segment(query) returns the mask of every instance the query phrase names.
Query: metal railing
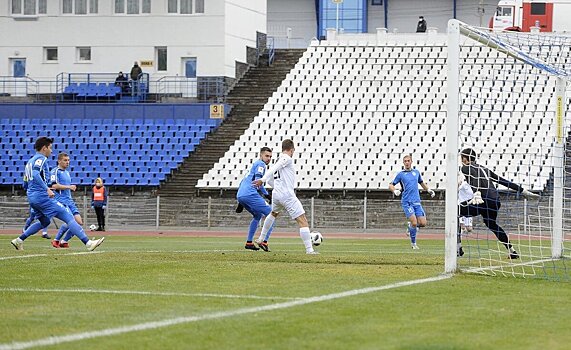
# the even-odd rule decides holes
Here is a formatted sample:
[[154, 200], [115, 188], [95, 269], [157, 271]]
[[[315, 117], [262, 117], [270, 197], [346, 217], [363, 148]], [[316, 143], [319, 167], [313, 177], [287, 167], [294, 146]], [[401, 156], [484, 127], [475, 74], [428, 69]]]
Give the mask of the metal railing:
[[165, 76], [154, 82], [154, 90], [157, 94], [158, 100], [162, 101], [170, 97], [188, 98], [197, 102], [215, 102], [220, 103], [224, 102], [226, 91], [226, 86], [224, 77], [204, 77], [190, 78], [179, 76]]
[[268, 65], [270, 65], [273, 63], [275, 56], [275, 45], [274, 38], [272, 37], [267, 37], [267, 41], [268, 57]]
[[9, 97], [26, 97], [32, 95], [37, 96], [40, 86], [39, 82], [29, 77], [20, 77], [0, 76], [0, 96]]

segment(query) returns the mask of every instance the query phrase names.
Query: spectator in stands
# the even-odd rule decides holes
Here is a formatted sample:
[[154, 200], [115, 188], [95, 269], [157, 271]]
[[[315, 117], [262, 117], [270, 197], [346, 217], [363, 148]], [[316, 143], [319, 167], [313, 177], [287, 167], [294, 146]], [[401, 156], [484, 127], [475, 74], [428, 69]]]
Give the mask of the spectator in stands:
[[[77, 223], [82, 226], [83, 224], [82, 218], [78, 209], [72, 197], [71, 192], [76, 190], [76, 185], [72, 185], [71, 177], [68, 170], [70, 163], [70, 158], [68, 154], [64, 152], [58, 154], [58, 166], [51, 170], [51, 187], [54, 191], [56, 200], [68, 208], [69, 212], [73, 215]], [[66, 223], [60, 227], [51, 245], [55, 248], [69, 248], [68, 242], [72, 237]]]
[[[412, 155], [405, 155], [403, 158], [404, 170], [400, 171], [395, 178], [389, 185], [389, 188], [397, 198], [402, 193], [401, 203], [402, 208], [407, 218], [408, 222], [407, 236], [410, 237], [412, 249], [419, 249], [416, 243], [417, 227], [425, 227], [427, 223], [426, 215], [423, 209], [418, 188], [419, 183], [423, 189], [429, 193], [432, 198], [435, 196], [435, 192], [428, 187], [424, 182], [419, 171], [412, 167]], [[401, 184], [401, 190], [395, 188], [396, 184]]]
[[271, 201], [271, 197], [263, 185], [259, 186], [253, 186], [252, 181], [262, 178], [267, 170], [267, 166], [272, 158], [272, 149], [266, 147], [262, 147], [259, 154], [259, 158], [253, 164], [245, 178], [241, 182], [237, 194], [238, 204], [252, 214], [253, 218], [251, 221], [248, 232], [245, 249], [257, 250], [261, 249], [267, 252], [271, 250], [269, 250], [268, 242], [271, 230], [263, 238], [260, 234], [260, 238], [256, 240], [257, 248], [253, 242], [253, 238], [256, 231], [263, 216], [267, 218], [271, 212], [271, 208], [264, 199], [265, 198]]
[[127, 93], [129, 85], [127, 77], [126, 77], [122, 71], [121, 70], [115, 80], [115, 86], [117, 86], [121, 88], [121, 93]]
[[461, 169], [466, 181], [470, 186], [474, 192], [474, 196], [467, 206], [461, 208], [460, 215], [465, 216], [476, 216], [481, 215], [485, 224], [504, 245], [509, 252], [509, 259], [516, 259], [520, 257], [510, 242], [508, 237], [503, 228], [498, 225], [497, 218], [501, 204], [498, 192], [493, 182], [497, 183], [516, 191], [529, 199], [536, 199], [540, 196], [514, 183], [499, 176], [487, 168], [476, 163], [476, 153], [473, 149], [467, 148], [461, 151], [461, 161], [463, 165]]
[[306, 250], [306, 254], [320, 254], [314, 250], [311, 240], [311, 235], [306, 215], [303, 206], [295, 194], [294, 186], [296, 182], [295, 177], [296, 172], [292, 158], [295, 150], [294, 143], [291, 139], [286, 139], [282, 141], [282, 152], [277, 162], [266, 172], [262, 178], [257, 179], [252, 182], [256, 187], [260, 187], [261, 185], [269, 180], [273, 179], [273, 186], [271, 211], [271, 215], [267, 216], [262, 229], [261, 237], [265, 237], [274, 224], [276, 218], [281, 211], [285, 211], [293, 219], [298, 223], [300, 235]]
[[38, 215], [39, 222], [33, 224], [23, 233], [18, 237], [10, 242], [18, 250], [23, 250], [23, 242], [30, 236], [38, 232], [41, 228], [48, 227], [51, 221], [54, 216], [63, 221], [67, 224], [72, 235], [77, 236], [85, 245], [89, 251], [95, 250], [104, 240], [104, 237], [98, 240], [90, 240], [86, 235], [83, 229], [75, 220], [75, 219], [68, 209], [54, 198], [55, 194], [48, 186], [49, 174], [48, 158], [52, 153], [52, 149], [53, 139], [42, 136], [37, 139], [34, 146], [37, 153], [27, 162], [25, 170], [28, 181], [27, 195], [30, 206], [35, 210]]
[[92, 192], [92, 200], [91, 207], [95, 210], [97, 218], [98, 226], [97, 231], [105, 231], [105, 210], [107, 205], [108, 193], [107, 189], [104, 187], [102, 178], [97, 178], [93, 187]]
[[426, 32], [427, 28], [427, 24], [423, 16], [419, 16], [419, 20], [417, 24], [416, 32], [418, 33], [422, 33]]
[[139, 89], [139, 76], [142, 72], [142, 70], [137, 61], [135, 61], [130, 73], [130, 77], [132, 81], [132, 90], [134, 95], [136, 95]]

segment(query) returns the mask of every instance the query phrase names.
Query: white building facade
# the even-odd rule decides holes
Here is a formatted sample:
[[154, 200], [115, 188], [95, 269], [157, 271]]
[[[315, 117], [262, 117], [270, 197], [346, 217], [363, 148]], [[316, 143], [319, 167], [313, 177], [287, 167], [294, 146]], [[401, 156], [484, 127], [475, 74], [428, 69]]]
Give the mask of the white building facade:
[[212, 76], [235, 77], [236, 62], [246, 62], [247, 47], [256, 47], [257, 32], [266, 33], [266, 0], [0, 0], [0, 77], [27, 77], [37, 80], [53, 80], [59, 73], [116, 73], [120, 71], [128, 74], [135, 60], [139, 62], [144, 72], [149, 74], [151, 81], [167, 76], [179, 76], [193, 78], [197, 76]]

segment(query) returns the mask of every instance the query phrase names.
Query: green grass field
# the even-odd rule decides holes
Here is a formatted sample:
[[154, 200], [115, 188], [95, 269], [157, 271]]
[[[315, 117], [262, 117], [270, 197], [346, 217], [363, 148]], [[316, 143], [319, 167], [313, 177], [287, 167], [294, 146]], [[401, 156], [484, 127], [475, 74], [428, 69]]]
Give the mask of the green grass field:
[[[244, 251], [242, 238], [208, 238], [170, 237], [166, 234], [154, 236], [110, 236], [97, 251], [90, 253], [75, 239], [70, 250], [50, 249], [47, 241], [35, 236], [28, 239], [22, 252], [14, 250], [9, 243], [13, 236], [0, 235], [0, 315], [0, 349], [25, 348], [76, 349], [568, 349], [571, 343], [571, 284], [531, 279], [460, 274], [449, 278], [443, 277], [443, 241], [421, 241], [421, 251], [411, 251], [407, 240], [348, 239], [326, 238], [318, 256], [305, 255], [300, 238], [275, 238], [271, 243], [272, 253]], [[411, 285], [401, 284], [408, 281], [418, 281]]]

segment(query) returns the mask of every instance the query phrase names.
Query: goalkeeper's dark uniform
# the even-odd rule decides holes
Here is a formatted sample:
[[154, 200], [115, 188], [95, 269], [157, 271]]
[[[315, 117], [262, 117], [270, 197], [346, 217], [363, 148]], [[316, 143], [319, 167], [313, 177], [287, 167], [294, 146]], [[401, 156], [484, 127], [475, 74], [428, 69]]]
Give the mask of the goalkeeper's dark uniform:
[[462, 166], [461, 170], [464, 175], [467, 182], [475, 193], [480, 192], [483, 203], [479, 204], [469, 204], [466, 206], [460, 206], [460, 215], [465, 216], [476, 216], [481, 215], [485, 224], [505, 246], [509, 251], [512, 246], [507, 235], [501, 226], [498, 225], [497, 220], [498, 212], [501, 206], [499, 195], [494, 182], [509, 188], [520, 193], [524, 191], [524, 188], [514, 183], [499, 176], [492, 171], [472, 161], [470, 164]]

